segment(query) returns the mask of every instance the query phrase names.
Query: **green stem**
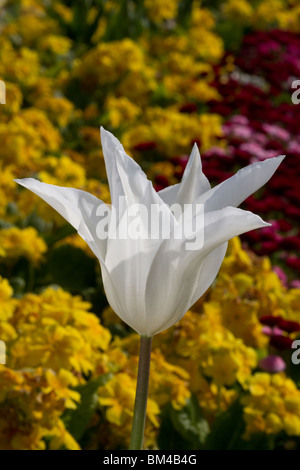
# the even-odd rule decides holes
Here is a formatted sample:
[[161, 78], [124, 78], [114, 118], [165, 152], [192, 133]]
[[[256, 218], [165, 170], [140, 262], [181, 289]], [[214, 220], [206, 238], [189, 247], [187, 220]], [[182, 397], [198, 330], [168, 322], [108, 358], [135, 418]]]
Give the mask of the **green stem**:
[[152, 337], [141, 336], [140, 341], [140, 347], [138, 371], [136, 393], [132, 429], [130, 445], [129, 450], [141, 450], [143, 446], [144, 431], [145, 427], [146, 413], [148, 393], [149, 376], [150, 368], [151, 351]]

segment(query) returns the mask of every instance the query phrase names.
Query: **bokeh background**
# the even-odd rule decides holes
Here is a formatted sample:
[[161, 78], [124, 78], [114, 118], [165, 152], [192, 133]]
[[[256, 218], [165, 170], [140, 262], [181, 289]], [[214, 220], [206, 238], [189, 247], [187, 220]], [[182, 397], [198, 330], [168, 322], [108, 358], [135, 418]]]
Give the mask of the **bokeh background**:
[[245, 202], [242, 207], [260, 215], [273, 226], [251, 232], [230, 242], [228, 252], [215, 283], [176, 326], [154, 337], [145, 441], [147, 449], [300, 449], [300, 365], [292, 342], [300, 336], [300, 133], [300, 104], [292, 101], [294, 80], [300, 79], [300, 6], [297, 0], [230, 0], [226, 1], [168, 0], [1, 0], [0, 5], [0, 78], [5, 84], [6, 102], [0, 107], [0, 340], [6, 344], [5, 364], [0, 365], [0, 449], [128, 449], [134, 401], [140, 338], [120, 321], [108, 305], [102, 286], [99, 263], [85, 244], [66, 222], [38, 197], [14, 184], [13, 178], [34, 177], [47, 183], [84, 189], [109, 203], [109, 194], [99, 132], [100, 124], [119, 138], [127, 151], [142, 167], [157, 190], [180, 181], [193, 144], [198, 143], [205, 173], [214, 186], [245, 165], [282, 154], [288, 155], [269, 183]]

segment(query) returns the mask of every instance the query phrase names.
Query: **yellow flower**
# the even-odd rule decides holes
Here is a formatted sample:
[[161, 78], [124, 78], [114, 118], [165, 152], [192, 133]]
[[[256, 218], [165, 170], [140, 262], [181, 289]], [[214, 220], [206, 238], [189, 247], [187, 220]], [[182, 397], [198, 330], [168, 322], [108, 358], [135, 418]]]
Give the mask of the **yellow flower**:
[[0, 122], [0, 138], [3, 145], [2, 159], [6, 165], [11, 164], [16, 165], [17, 173], [23, 175], [23, 169], [31, 171], [34, 169], [37, 162], [45, 152], [56, 152], [61, 142], [61, 138], [58, 132], [53, 126], [43, 111], [33, 108], [26, 108], [11, 118], [8, 123], [4, 123]]
[[49, 393], [52, 389], [55, 390], [55, 393], [58, 400], [63, 399], [65, 404], [65, 407], [75, 409], [77, 406], [77, 404], [80, 400], [80, 394], [68, 387], [77, 385], [77, 381], [73, 374], [69, 371], [61, 368], [57, 374], [53, 371], [49, 369], [45, 371], [45, 376], [47, 380], [47, 386], [42, 389], [44, 393]]
[[197, 56], [207, 60], [213, 63], [220, 59], [224, 52], [223, 40], [217, 35], [211, 31], [215, 25], [215, 20], [213, 14], [207, 9], [199, 7], [195, 2], [193, 5], [192, 12], [190, 30], [190, 43], [191, 51]]
[[36, 12], [31, 13], [30, 9], [26, 10], [27, 9], [22, 8], [22, 13], [18, 15], [17, 19], [4, 28], [4, 34], [10, 35], [13, 34], [18, 34], [22, 37], [23, 43], [27, 46], [31, 46], [39, 41], [47, 34], [55, 32], [58, 28], [56, 23], [50, 16], [46, 16], [42, 11]]
[[19, 112], [22, 105], [23, 100], [23, 96], [19, 86], [17, 84], [6, 81], [5, 81], [6, 103], [5, 107], [2, 108], [4, 113], [8, 113], [15, 114]]
[[144, 114], [144, 123], [136, 126], [123, 134], [124, 147], [129, 149], [142, 142], [149, 141], [154, 141], [157, 145], [158, 151], [165, 155], [173, 156], [179, 152], [186, 153], [192, 141], [199, 139], [199, 128], [202, 128], [201, 137], [201, 150], [206, 150], [217, 143], [220, 144], [219, 139], [222, 135], [220, 116], [212, 114], [190, 115], [184, 114], [173, 108], [169, 108], [149, 107]]
[[120, 127], [118, 126], [124, 127], [128, 125], [128, 124], [132, 124], [141, 113], [141, 109], [125, 97], [117, 97], [109, 96], [106, 101], [105, 107], [108, 113], [108, 120], [111, 126], [115, 128]]
[[73, 17], [73, 13], [72, 9], [63, 4], [59, 3], [55, 3], [53, 6], [54, 11], [60, 15], [63, 20], [67, 23], [69, 23], [71, 22]]
[[38, 54], [36, 52], [24, 47], [21, 48], [17, 51], [14, 50], [10, 42], [4, 40], [1, 45], [0, 58], [0, 76], [5, 77], [10, 81], [15, 82], [27, 87], [35, 84], [39, 74], [39, 67], [40, 67]]
[[39, 50], [44, 51], [49, 51], [57, 55], [65, 55], [71, 49], [72, 45], [72, 41], [68, 38], [63, 36], [55, 35], [48, 35], [41, 38], [38, 44]]
[[45, 170], [38, 173], [40, 180], [46, 183], [50, 184], [54, 184], [59, 181], [60, 185], [65, 186], [75, 186], [80, 188], [84, 187], [86, 181], [86, 177], [84, 168], [77, 163], [73, 162], [71, 158], [64, 155], [59, 158], [52, 157], [48, 157], [45, 163]]
[[67, 388], [74, 381], [70, 372], [62, 371], [55, 377], [52, 371], [48, 371], [41, 368], [14, 371], [0, 364], [0, 450], [42, 450], [46, 447], [44, 437], [50, 444], [50, 448], [58, 449], [62, 446], [71, 449], [78, 449], [79, 446], [72, 436], [67, 432], [60, 417], [67, 405], [79, 398], [73, 391]]
[[[136, 380], [124, 373], [118, 373], [110, 381], [99, 389], [99, 404], [102, 406], [107, 406], [106, 415], [108, 421], [119, 426], [123, 426], [129, 418], [132, 418], [133, 414], [135, 395]], [[157, 418], [156, 417], [159, 413], [159, 409], [157, 405], [153, 400], [149, 399], [147, 407], [147, 416], [152, 424], [158, 426]]]
[[[17, 338], [17, 333], [13, 326], [10, 323], [3, 321], [3, 315], [1, 315], [0, 326], [0, 340], [3, 341], [7, 344], [8, 342], [13, 340]], [[1, 346], [0, 349], [0, 358], [3, 358], [1, 354]], [[5, 356], [4, 360], [6, 360]]]
[[246, 386], [248, 394], [241, 399], [244, 406], [244, 417], [246, 424], [245, 437], [250, 438], [253, 433], [262, 432], [269, 434], [276, 434], [283, 431], [288, 435], [300, 435], [300, 392], [294, 382], [283, 373], [271, 375], [264, 373], [257, 373], [249, 377]]
[[[16, 300], [12, 298], [13, 294], [13, 290], [9, 283], [7, 279], [5, 279], [0, 276], [0, 307], [1, 313], [0, 322], [9, 320], [12, 316], [16, 306]], [[1, 249], [1, 243], [0, 245], [0, 251]], [[3, 338], [1, 337], [0, 337], [1, 340]]]
[[188, 389], [189, 379], [189, 374], [181, 367], [167, 362], [159, 350], [155, 349], [152, 353], [151, 358], [150, 387], [149, 391], [150, 397], [153, 397], [159, 406], [162, 406], [169, 402], [170, 402], [175, 409], [179, 409], [185, 406], [187, 400], [190, 396], [190, 390]]
[[253, 8], [249, 2], [245, 0], [229, 0], [223, 7], [223, 11], [224, 13], [229, 19], [239, 21], [246, 22], [247, 24], [252, 17], [254, 13], [254, 9]]
[[61, 448], [65, 448], [69, 450], [81, 450], [80, 446], [70, 433], [66, 429], [64, 423], [59, 419], [56, 425], [52, 430], [50, 434], [51, 438], [49, 446], [50, 450], [60, 450]]
[[20, 229], [16, 227], [0, 229], [0, 257], [4, 258], [13, 259], [24, 257], [36, 265], [41, 261], [43, 256], [47, 250], [47, 246], [43, 239], [39, 236], [37, 231], [32, 226], [24, 229]]
[[70, 370], [74, 369], [77, 373], [76, 377], [80, 379], [83, 373], [93, 372], [98, 362], [99, 351], [106, 351], [110, 345], [111, 335], [109, 331], [100, 324], [99, 319], [88, 311], [91, 305], [80, 298], [60, 289], [48, 288], [39, 295], [29, 293], [19, 300], [11, 318], [11, 323], [19, 334], [10, 347], [10, 365], [16, 368], [27, 367], [36, 367], [42, 365], [57, 372], [61, 369]]
[[142, 51], [138, 44], [129, 39], [122, 39], [124, 40], [109, 42], [101, 42], [94, 48], [88, 51], [78, 64], [75, 73], [88, 88], [92, 89], [96, 86], [114, 82], [122, 77], [124, 73], [135, 70], [144, 61]]
[[147, 13], [149, 17], [152, 21], [156, 23], [160, 23], [166, 20], [175, 19], [177, 14], [178, 4], [177, 0], [162, 0], [164, 1], [156, 0], [145, 0], [144, 5]]
[[63, 97], [47, 96], [42, 96], [34, 102], [35, 107], [39, 108], [46, 112], [53, 122], [57, 124], [61, 127], [65, 127], [70, 121], [72, 117], [74, 109], [73, 103], [67, 99]]

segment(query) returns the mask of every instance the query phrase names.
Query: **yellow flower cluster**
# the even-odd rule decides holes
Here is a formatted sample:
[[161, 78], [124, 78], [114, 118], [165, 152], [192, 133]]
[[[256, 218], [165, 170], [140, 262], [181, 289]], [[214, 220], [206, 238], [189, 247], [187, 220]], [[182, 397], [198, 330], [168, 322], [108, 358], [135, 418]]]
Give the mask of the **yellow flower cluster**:
[[250, 438], [253, 433], [277, 434], [283, 431], [288, 435], [300, 436], [300, 393], [294, 381], [289, 378], [283, 373], [272, 375], [260, 372], [255, 374], [248, 379], [247, 384], [247, 394], [242, 400], [244, 407], [244, 417], [246, 424], [245, 437]]
[[0, 202], [1, 200], [0, 207], [0, 215], [1, 217], [5, 216], [7, 212], [7, 208], [10, 202], [14, 200], [16, 184], [13, 180], [15, 176], [15, 166], [6, 166], [4, 169], [1, 164], [0, 169]]
[[[116, 338], [109, 351], [101, 356], [98, 366], [97, 374], [110, 372], [114, 374], [111, 379], [99, 389], [99, 404], [105, 408], [106, 423], [100, 426], [100, 433], [105, 431], [107, 449], [117, 445], [128, 447], [132, 423], [138, 362], [139, 336], [134, 334], [122, 340]], [[159, 428], [159, 417], [161, 408], [170, 401], [175, 409], [183, 407], [190, 395], [189, 384], [189, 374], [182, 368], [167, 361], [159, 348], [154, 348], [151, 355], [151, 365], [149, 397], [147, 411], [146, 441], [149, 448], [155, 448], [157, 432]]]
[[114, 41], [107, 43], [101, 42], [94, 48], [89, 51], [85, 55], [76, 66], [74, 71], [74, 75], [79, 77], [83, 87], [90, 91], [95, 90], [96, 86], [115, 85], [121, 80], [121, 84], [115, 90], [116, 94], [127, 91], [129, 96], [132, 89], [132, 83], [135, 83], [134, 92], [135, 102], [139, 102], [139, 96], [150, 92], [154, 85], [153, 77], [154, 71], [150, 70], [147, 66], [143, 52], [139, 45], [129, 39], [125, 39], [118, 41]]
[[223, 55], [224, 49], [222, 39], [212, 31], [215, 26], [215, 19], [211, 11], [198, 5], [194, 2], [192, 11], [190, 31], [190, 44], [191, 50], [196, 57], [200, 57], [209, 62], [216, 62]]
[[[215, 284], [204, 297], [191, 308], [177, 325], [154, 338], [150, 384], [150, 396], [161, 409], [167, 401], [172, 401], [173, 407], [182, 407], [191, 392], [196, 395], [207, 419], [212, 422], [218, 413], [226, 410], [238, 396], [236, 384], [248, 389], [248, 382], [257, 366], [258, 361], [256, 349], [264, 347], [269, 339], [263, 333], [259, 318], [263, 315], [282, 315], [287, 318], [296, 319], [300, 312], [300, 289], [286, 289], [273, 271], [267, 258], [261, 259], [251, 255], [242, 249], [240, 240], [236, 238], [230, 242], [229, 248], [219, 275]], [[131, 336], [115, 344], [130, 353], [130, 359], [118, 360], [123, 373], [136, 369], [137, 361], [130, 366], [133, 354], [137, 354], [137, 337]], [[106, 325], [121, 323], [109, 307], [104, 313], [103, 318]], [[115, 424], [112, 435], [127, 438]], [[151, 428], [147, 430], [150, 445]], [[112, 402], [105, 401], [106, 405], [112, 407]], [[171, 389], [177, 394], [175, 401]], [[173, 372], [168, 382], [168, 373]], [[106, 390], [105, 397], [108, 392], [105, 385], [102, 390]], [[115, 391], [114, 400], [118, 400]], [[117, 410], [112, 408], [110, 414]], [[105, 372], [110, 369], [104, 368]]]
[[175, 19], [177, 14], [178, 2], [175, 0], [167, 0], [163, 1], [157, 0], [145, 0], [145, 7], [148, 15], [151, 20], [156, 23], [160, 23], [166, 20], [170, 20]]
[[[46, 13], [46, 4], [71, 28], [75, 9], [59, 2], [45, 2], [41, 0], [19, 0], [20, 14], [8, 21], [6, 17], [1, 30], [0, 77], [6, 84], [6, 105], [1, 107], [0, 122], [1, 157], [0, 180], [0, 217], [5, 220], [0, 230], [0, 262], [7, 273], [22, 256], [37, 266], [47, 255], [47, 245], [36, 229], [23, 224], [23, 219], [32, 216], [49, 228], [50, 236], [65, 221], [31, 192], [16, 188], [13, 178], [33, 176], [47, 183], [84, 189], [108, 203], [110, 198], [99, 137], [99, 124], [106, 125], [118, 135], [129, 153], [139, 158], [139, 144], [152, 144], [155, 153], [166, 158], [190, 152], [193, 141], [201, 139], [200, 148], [202, 152], [215, 145], [224, 146], [221, 116], [203, 113], [207, 101], [220, 99], [217, 90], [209, 84], [214, 80], [214, 66], [224, 55], [223, 41], [216, 32], [216, 16], [197, 1], [193, 2], [187, 31], [177, 25], [178, 3], [173, 0], [145, 1], [144, 8], [153, 30], [145, 29], [135, 41], [127, 38], [110, 40], [105, 38], [111, 15], [119, 11], [120, 1], [108, 1], [88, 45], [65, 36], [59, 22]], [[73, 388], [108, 374], [109, 378], [98, 390], [98, 406], [90, 424], [95, 430], [88, 448], [123, 448], [129, 445], [138, 363], [138, 336], [122, 329], [122, 323], [108, 307], [100, 318], [90, 312], [91, 304], [59, 288], [50, 287], [16, 297], [8, 280], [0, 277], [0, 340], [6, 344], [6, 365], [0, 365], [0, 449], [80, 449], [79, 445], [67, 430], [62, 418], [65, 410], [80, 407], [80, 394]], [[266, 314], [298, 321], [300, 312], [300, 289], [287, 289], [281, 283], [267, 258], [260, 259], [243, 250], [238, 238], [230, 242], [227, 254], [217, 279], [207, 294], [194, 305], [177, 325], [154, 338], [145, 441], [146, 448], [156, 448], [162, 408], [169, 403], [177, 410], [182, 408], [193, 393], [210, 423], [244, 393], [242, 400], [247, 439], [254, 433], [300, 435], [300, 397], [295, 383], [283, 373], [272, 375], [256, 371], [258, 366], [257, 350], [264, 350], [268, 342], [259, 319]], [[264, 29], [274, 25], [287, 30], [300, 32], [300, 12], [297, 0], [260, 0], [255, 7], [247, 0], [230, 0], [222, 5], [218, 14], [241, 25]], [[164, 174], [175, 184], [173, 165], [167, 160], [150, 165], [149, 175]], [[93, 256], [81, 238], [73, 234], [53, 244], [69, 243]], [[86, 24], [91, 27], [98, 13], [93, 6], [87, 13]], [[232, 71], [233, 57], [228, 55], [225, 70]], [[191, 113], [183, 112], [183, 104], [192, 104]], [[128, 333], [126, 337], [111, 334], [119, 331]]]
[[109, 346], [111, 336], [108, 330], [102, 326], [96, 316], [88, 312], [90, 304], [60, 289], [56, 290], [49, 288], [39, 295], [29, 293], [20, 299], [12, 298], [13, 291], [7, 280], [0, 278], [0, 305], [1, 309], [0, 336], [6, 345], [6, 365], [0, 365], [0, 448], [7, 450], [46, 449], [46, 437], [51, 449], [67, 448], [73, 450], [81, 448], [66, 429], [61, 417], [65, 409], [75, 409], [80, 399], [79, 393], [71, 389], [77, 385], [85, 382], [85, 375], [94, 371], [101, 355]]
[[44, 112], [35, 108], [27, 108], [14, 115], [8, 122], [0, 122], [0, 137], [2, 145], [2, 160], [6, 165], [11, 164], [17, 165], [19, 174], [23, 171], [33, 171], [37, 163], [41, 159], [45, 152], [56, 152], [61, 142], [61, 137], [58, 131], [51, 123]]
[[18, 52], [13, 47], [10, 41], [3, 36], [1, 40], [0, 63], [0, 76], [9, 81], [20, 83], [23, 87], [29, 87], [36, 84], [39, 73], [40, 63], [38, 53], [26, 47], [21, 47]]
[[224, 4], [222, 11], [225, 17], [231, 20], [245, 24], [251, 24], [252, 27], [256, 29], [269, 29], [271, 25], [286, 30], [296, 32], [300, 32], [300, 7], [298, 1], [284, 0], [263, 0], [259, 2], [254, 6], [248, 0], [230, 0]]
[[228, 0], [223, 6], [223, 12], [225, 16], [232, 20], [239, 21], [246, 23], [251, 19], [254, 13], [254, 10], [251, 4], [251, 3], [246, 0]]
[[62, 369], [56, 375], [53, 371], [40, 368], [23, 370], [12, 370], [0, 364], [0, 450], [44, 450], [46, 446], [44, 437], [51, 439], [49, 449], [54, 450], [62, 448], [73, 450], [78, 450], [79, 446], [70, 433], [66, 430], [63, 422], [60, 417], [65, 408], [75, 408], [80, 397], [77, 392], [70, 390], [70, 386], [74, 385], [74, 377], [72, 373]]
[[10, 322], [19, 335], [10, 346], [10, 359], [9, 364], [14, 368], [43, 366], [57, 371], [61, 368], [75, 371], [78, 377], [91, 371], [95, 368], [99, 348], [103, 350], [107, 349], [111, 338], [109, 331], [100, 325], [99, 320], [92, 314], [88, 313], [90, 303], [82, 301], [79, 297], [73, 297], [68, 293], [60, 289], [48, 288], [39, 295], [33, 294], [27, 294], [19, 300]]
[[35, 104], [36, 107], [46, 112], [52, 122], [60, 127], [65, 127], [71, 120], [73, 113], [74, 107], [73, 103], [64, 97], [57, 97], [44, 95], [36, 99]]
[[47, 246], [43, 239], [39, 236], [37, 231], [32, 226], [24, 229], [20, 229], [16, 227], [12, 227], [10, 228], [0, 229], [0, 259], [5, 259], [6, 262], [10, 262], [22, 257], [26, 258], [35, 265], [40, 261], [47, 250]]
[[72, 45], [72, 41], [70, 39], [63, 36], [55, 35], [47, 35], [46, 37], [42, 38], [40, 42], [39, 43], [39, 47], [41, 51], [49, 51], [57, 55], [63, 55], [67, 53], [70, 49]]
[[179, 153], [185, 153], [190, 151], [193, 142], [199, 138], [199, 129], [202, 129], [201, 136], [201, 150], [204, 151], [214, 145], [222, 145], [220, 138], [222, 137], [221, 122], [220, 116], [215, 114], [207, 114], [193, 115], [181, 113], [173, 108], [148, 107], [144, 114], [144, 123], [137, 125], [123, 134], [123, 140], [125, 148], [131, 149], [143, 142], [155, 142], [158, 150], [166, 155], [173, 156]]
[[48, 36], [58, 31], [58, 26], [56, 21], [47, 16], [45, 11], [43, 11], [42, 5], [38, 6], [40, 2], [36, 2], [36, 5], [32, 7], [24, 5], [22, 9], [22, 14], [17, 16], [14, 22], [11, 22], [3, 28], [3, 33], [7, 36], [18, 34], [22, 39], [22, 43], [29, 47], [38, 45], [42, 37], [42, 41]]
[[297, 299], [299, 295], [299, 289], [288, 289], [284, 287], [277, 275], [273, 270], [269, 258], [257, 258], [252, 254], [242, 250], [240, 240], [236, 238], [231, 241], [225, 260], [220, 271], [217, 282], [209, 298], [221, 316], [223, 324], [237, 337], [242, 339], [246, 345], [257, 348], [261, 348], [265, 346], [267, 338], [263, 333], [259, 318], [265, 315], [274, 315], [293, 320], [299, 319], [299, 307], [293, 299]]

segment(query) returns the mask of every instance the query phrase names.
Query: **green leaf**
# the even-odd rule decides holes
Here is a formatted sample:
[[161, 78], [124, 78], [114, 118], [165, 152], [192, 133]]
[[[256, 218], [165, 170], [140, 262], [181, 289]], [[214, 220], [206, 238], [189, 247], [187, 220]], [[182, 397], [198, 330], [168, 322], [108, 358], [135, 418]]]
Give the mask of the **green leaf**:
[[95, 272], [96, 260], [88, 256], [80, 249], [67, 244], [64, 244], [52, 250], [48, 259], [46, 275], [48, 276], [47, 283], [54, 283], [71, 292], [79, 292], [88, 287], [95, 285]]
[[273, 435], [268, 435], [264, 433], [258, 433], [251, 435], [249, 440], [243, 439], [245, 428], [245, 423], [243, 417], [243, 407], [238, 399], [236, 400], [227, 411], [219, 415], [214, 422], [211, 429], [211, 432], [208, 436], [204, 449], [207, 450], [273, 450], [275, 445], [275, 440]]
[[159, 449], [162, 450], [190, 450], [189, 444], [174, 428], [173, 424], [170, 417], [170, 414], [172, 407], [170, 403], [163, 408], [161, 415], [161, 423], [159, 432], [157, 440]]
[[76, 230], [69, 224], [60, 227], [55, 230], [55, 233], [51, 233], [51, 235], [46, 235], [44, 238], [49, 247], [69, 236], [76, 233]]
[[243, 408], [238, 399], [231, 406], [227, 411], [219, 415], [214, 422], [212, 426], [211, 431], [208, 437], [205, 448], [211, 450], [227, 450], [235, 448], [235, 443], [240, 437], [244, 430], [243, 412]]
[[67, 410], [62, 417], [67, 429], [77, 441], [82, 437], [89, 424], [98, 404], [98, 396], [97, 391], [100, 386], [105, 384], [110, 379], [111, 375], [109, 374], [105, 374], [83, 385], [76, 387], [75, 390], [80, 393], [81, 399], [76, 410]]
[[158, 441], [159, 448], [163, 450], [196, 450], [202, 448], [209, 432], [209, 427], [207, 422], [202, 415], [202, 411], [195, 396], [193, 396], [188, 401], [184, 408], [177, 410], [173, 408], [170, 404], [165, 407], [161, 416], [161, 426]]
[[201, 447], [204, 443], [209, 432], [209, 427], [208, 423], [202, 414], [202, 411], [195, 396], [192, 396], [188, 401], [186, 406], [182, 409], [176, 410], [172, 407], [171, 414], [171, 420], [176, 431], [185, 439], [196, 447]]

